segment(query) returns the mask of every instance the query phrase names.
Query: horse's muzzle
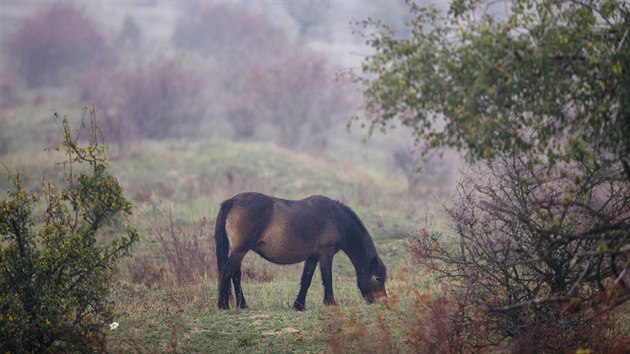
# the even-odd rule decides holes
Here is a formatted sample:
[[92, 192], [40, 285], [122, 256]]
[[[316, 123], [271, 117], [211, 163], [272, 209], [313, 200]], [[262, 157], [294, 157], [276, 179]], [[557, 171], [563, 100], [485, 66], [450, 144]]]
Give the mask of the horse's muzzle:
[[377, 302], [380, 302], [387, 305], [387, 294], [385, 290], [380, 290], [369, 294], [364, 297], [366, 301], [370, 304]]

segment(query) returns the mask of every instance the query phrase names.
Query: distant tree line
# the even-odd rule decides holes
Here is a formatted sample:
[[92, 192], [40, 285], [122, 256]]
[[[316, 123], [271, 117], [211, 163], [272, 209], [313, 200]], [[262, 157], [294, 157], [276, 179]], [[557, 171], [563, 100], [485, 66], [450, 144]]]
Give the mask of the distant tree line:
[[[326, 144], [327, 131], [333, 125], [341, 126], [348, 117], [352, 101], [347, 86], [335, 80], [335, 69], [323, 55], [312, 49], [301, 38], [293, 38], [262, 14], [254, 12], [242, 4], [216, 3], [200, 3], [190, 6], [175, 25], [171, 53], [147, 55], [148, 46], [143, 43], [142, 28], [130, 17], [125, 18], [118, 33], [104, 33], [89, 13], [71, 4], [61, 3], [42, 7], [36, 14], [22, 22], [5, 41], [3, 53], [9, 70], [17, 73], [29, 88], [60, 86], [69, 88], [82, 104], [93, 103], [98, 107], [103, 127], [109, 139], [124, 145], [138, 138], [158, 139], [209, 136], [213, 134], [216, 121], [225, 121], [232, 129], [233, 137], [240, 139], [255, 138], [270, 139], [286, 147], [318, 150]], [[274, 132], [263, 137], [259, 132], [261, 128], [269, 128]]]

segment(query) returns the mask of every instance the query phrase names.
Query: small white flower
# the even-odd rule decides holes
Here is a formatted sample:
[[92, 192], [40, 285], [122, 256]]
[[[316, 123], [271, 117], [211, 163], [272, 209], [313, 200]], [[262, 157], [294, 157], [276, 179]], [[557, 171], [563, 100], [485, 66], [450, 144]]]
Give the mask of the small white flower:
[[108, 326], [110, 326], [110, 330], [112, 330], [116, 329], [119, 325], [119, 323], [115, 322], [112, 323]]

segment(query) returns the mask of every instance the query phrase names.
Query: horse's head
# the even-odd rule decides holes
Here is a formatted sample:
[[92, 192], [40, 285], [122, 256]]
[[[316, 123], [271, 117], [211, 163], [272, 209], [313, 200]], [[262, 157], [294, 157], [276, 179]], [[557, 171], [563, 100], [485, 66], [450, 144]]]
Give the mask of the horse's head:
[[387, 271], [385, 266], [382, 261], [378, 256], [374, 256], [369, 262], [366, 271], [361, 274], [357, 277], [358, 285], [363, 297], [368, 303], [372, 303], [378, 300], [383, 300], [387, 298], [387, 295], [385, 287], [385, 283], [387, 279]]

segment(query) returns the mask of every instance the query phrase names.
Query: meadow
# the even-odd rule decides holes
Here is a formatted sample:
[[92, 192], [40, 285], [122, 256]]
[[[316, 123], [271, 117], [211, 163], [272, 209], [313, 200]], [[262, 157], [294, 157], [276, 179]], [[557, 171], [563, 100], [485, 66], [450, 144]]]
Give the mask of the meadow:
[[[430, 183], [410, 186], [409, 172], [414, 177], [417, 161], [407, 162], [407, 176], [391, 153], [397, 149], [406, 153], [412, 144], [405, 130], [367, 138], [367, 132], [356, 125], [351, 131], [345, 127], [357, 110], [356, 92], [335, 78], [344, 65], [355, 65], [357, 58], [348, 58], [347, 49], [356, 46], [353, 39], [332, 37], [314, 32], [297, 39], [287, 27], [295, 26], [289, 16], [278, 22], [256, 8], [237, 3], [178, 8], [166, 4], [113, 7], [94, 5], [24, 6], [14, 2], [1, 8], [5, 25], [0, 38], [6, 55], [0, 56], [2, 82], [0, 101], [0, 161], [3, 165], [0, 186], [4, 199], [11, 188], [11, 176], [19, 175], [23, 188], [39, 193], [48, 180], [60, 189], [64, 184], [63, 153], [56, 150], [63, 138], [59, 120], [53, 120], [54, 113], [67, 118], [74, 130], [82, 124], [82, 108], [93, 103], [112, 173], [134, 206], [128, 222], [138, 228], [140, 238], [129, 257], [117, 264], [110, 297], [117, 329], [106, 328], [107, 340], [95, 346], [109, 352], [314, 352], [379, 350], [408, 351], [407, 332], [416, 325], [400, 321], [415, 311], [416, 292], [433, 292], [435, 283], [410, 262], [406, 243], [429, 225], [449, 230], [442, 206], [454, 178], [449, 167]], [[389, 271], [388, 289], [392, 302], [389, 309], [380, 303], [369, 307], [358, 292], [354, 268], [342, 251], [334, 258], [333, 281], [338, 308], [322, 306], [323, 292], [318, 269], [308, 295], [305, 313], [290, 309], [298, 291], [302, 265], [276, 266], [251, 253], [243, 261], [243, 285], [250, 309], [219, 311], [216, 306], [216, 266], [213, 235], [215, 218], [221, 201], [243, 191], [257, 191], [291, 200], [319, 194], [341, 201], [357, 212], [371, 233], [379, 253]], [[40, 203], [34, 212], [35, 225], [43, 221], [45, 207]], [[92, 15], [106, 10], [113, 18], [103, 24]], [[321, 22], [335, 22], [332, 28], [348, 21], [321, 16]], [[223, 42], [236, 29], [244, 34]], [[385, 332], [392, 332], [390, 341], [380, 339]], [[215, 35], [185, 37], [190, 32]], [[289, 12], [290, 2], [276, 5]], [[224, 25], [215, 16], [233, 19]], [[369, 13], [380, 8], [358, 6]], [[45, 41], [44, 32], [53, 36]]]
[[[519, 1], [509, 6], [490, 1], [261, 1], [177, 2], [149, 0], [123, 2], [25, 2], [8, 0], [0, 4], [0, 334], [0, 351], [148, 353], [202, 352], [307, 353], [596, 352], [625, 353], [630, 344], [628, 248], [630, 215], [627, 109], [628, 7], [625, 2]], [[388, 271], [388, 301], [368, 306], [359, 293], [354, 267], [341, 251], [333, 262], [333, 285], [338, 306], [324, 306], [320, 274], [317, 270], [302, 313], [291, 309], [299, 288], [302, 264], [274, 266], [252, 252], [244, 258], [242, 274], [248, 309], [218, 310], [214, 226], [221, 201], [248, 190], [290, 199], [322, 194], [350, 206], [364, 222]], [[466, 24], [483, 7], [500, 11]], [[556, 55], [571, 52], [587, 56], [579, 60]]]
[[[449, 228], [440, 200], [428, 185], [424, 197], [408, 193], [407, 182], [384, 151], [390, 142], [381, 137], [368, 142], [341, 129], [322, 153], [314, 154], [284, 148], [268, 142], [227, 140], [220, 137], [195, 140], [140, 140], [122, 148], [114, 144], [107, 147], [112, 173], [133, 202], [134, 210], [130, 222], [138, 227], [141, 239], [135, 246], [131, 257], [123, 259], [116, 274], [111, 296], [117, 328], [109, 331], [103, 350], [115, 352], [314, 352], [379, 350], [408, 351], [406, 339], [411, 324], [401, 324], [401, 320], [414, 311], [414, 302], [418, 292], [438, 291], [433, 280], [410, 262], [405, 242], [415, 237], [430, 223], [434, 227]], [[333, 267], [333, 283], [339, 307], [332, 308], [322, 305], [323, 292], [318, 269], [307, 298], [307, 311], [297, 312], [290, 308], [299, 288], [301, 264], [282, 266], [271, 264], [252, 252], [245, 259], [243, 267], [244, 292], [250, 309], [221, 311], [216, 308], [216, 265], [214, 255], [214, 219], [221, 201], [241, 191], [257, 191], [295, 200], [313, 194], [322, 194], [341, 201], [352, 207], [365, 223], [389, 272], [388, 291], [392, 302], [389, 308], [381, 304], [369, 305], [360, 297], [353, 266], [342, 251], [336, 255]], [[60, 181], [64, 166], [54, 163], [62, 159], [51, 136], [59, 135], [55, 122], [43, 112], [29, 115], [27, 108], [14, 111], [26, 117], [8, 127], [23, 139], [13, 142], [1, 161], [9, 170], [19, 172], [26, 186], [35, 191], [44, 180]], [[80, 120], [78, 115], [68, 118], [75, 127]], [[382, 333], [390, 333], [390, 341], [381, 342]], [[3, 190], [9, 189], [8, 178], [0, 182]]]

